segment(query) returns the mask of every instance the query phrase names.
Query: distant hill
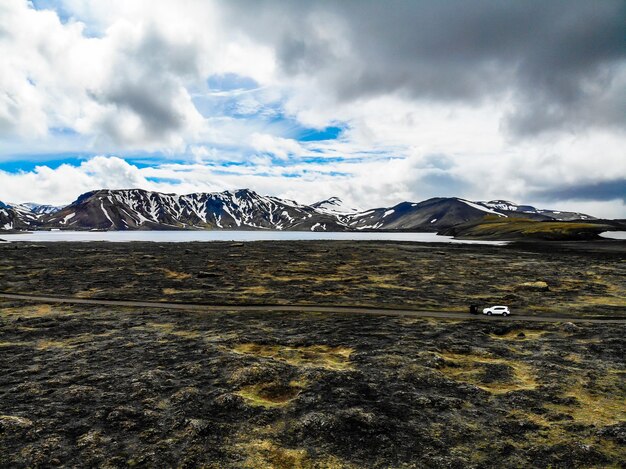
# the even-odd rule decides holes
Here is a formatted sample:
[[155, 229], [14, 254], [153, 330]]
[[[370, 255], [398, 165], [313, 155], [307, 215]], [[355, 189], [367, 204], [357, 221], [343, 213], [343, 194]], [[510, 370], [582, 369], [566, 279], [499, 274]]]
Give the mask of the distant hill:
[[597, 239], [599, 234], [606, 231], [619, 230], [621, 226], [620, 222], [590, 220], [586, 221], [580, 220], [575, 221], [539, 220], [527, 218], [515, 218], [511, 217], [503, 218], [492, 215], [488, 215], [481, 220], [475, 220], [453, 226], [441, 231], [440, 234], [467, 239], [490, 240], [542, 240], [546, 241], [569, 240], [577, 240], [581, 241]]
[[65, 208], [46, 205], [0, 203], [0, 230], [70, 229], [75, 230], [157, 230], [184, 229], [355, 231], [394, 230], [439, 232], [458, 225], [481, 221], [486, 215], [504, 219], [521, 218], [539, 221], [554, 220], [558, 221], [595, 220], [592, 216], [580, 213], [538, 209], [501, 200], [478, 202], [457, 198], [432, 198], [419, 203], [403, 202], [392, 207], [384, 207], [367, 210], [345, 207], [341, 199], [335, 197], [309, 205], [275, 197], [261, 195], [249, 189], [211, 193], [196, 193], [184, 195], [168, 194], [137, 189], [119, 190], [103, 190], [85, 193]]

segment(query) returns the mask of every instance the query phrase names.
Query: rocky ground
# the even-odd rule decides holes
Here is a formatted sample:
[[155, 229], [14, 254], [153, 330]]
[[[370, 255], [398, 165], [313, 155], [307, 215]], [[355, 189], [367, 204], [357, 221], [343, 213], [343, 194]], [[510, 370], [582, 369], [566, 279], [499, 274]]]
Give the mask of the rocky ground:
[[37, 245], [26, 243], [0, 244], [0, 291], [19, 293], [70, 295], [89, 298], [132, 299], [229, 304], [255, 303], [276, 304], [335, 304], [392, 307], [455, 311], [466, 311], [471, 303], [481, 306], [506, 303], [515, 311], [531, 314], [596, 316], [626, 316], [626, 241], [553, 243], [500, 246], [372, 242], [316, 242], [312, 241], [235, 243], [44, 243]]
[[525, 323], [499, 319], [468, 322], [330, 314], [260, 313], [185, 313], [168, 311], [37, 305], [19, 302], [1, 302], [0, 307], [0, 467], [130, 467], [298, 468], [411, 467], [455, 468], [490, 467], [623, 467], [626, 456], [625, 326]]
[[[514, 317], [467, 321], [382, 317], [352, 314], [242, 313], [204, 313], [112, 307], [66, 306], [0, 301], [0, 467], [54, 467], [364, 468], [624, 467], [626, 456], [626, 369], [624, 364], [626, 325], [614, 324], [516, 322]], [[361, 242], [126, 244], [98, 243], [0, 244], [0, 290], [85, 297], [228, 303], [289, 303], [406, 306], [421, 309], [465, 310], [468, 304], [504, 303], [527, 313], [588, 317], [626, 315], [626, 269], [624, 243], [531, 244], [505, 247]]]

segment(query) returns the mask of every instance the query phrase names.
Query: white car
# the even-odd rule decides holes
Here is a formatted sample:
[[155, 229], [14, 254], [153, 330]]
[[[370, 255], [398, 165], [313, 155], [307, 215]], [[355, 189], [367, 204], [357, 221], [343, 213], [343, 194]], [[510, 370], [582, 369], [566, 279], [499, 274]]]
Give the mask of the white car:
[[511, 314], [510, 309], [506, 306], [491, 306], [493, 307], [483, 309], [483, 314], [488, 315], [498, 315], [507, 316]]

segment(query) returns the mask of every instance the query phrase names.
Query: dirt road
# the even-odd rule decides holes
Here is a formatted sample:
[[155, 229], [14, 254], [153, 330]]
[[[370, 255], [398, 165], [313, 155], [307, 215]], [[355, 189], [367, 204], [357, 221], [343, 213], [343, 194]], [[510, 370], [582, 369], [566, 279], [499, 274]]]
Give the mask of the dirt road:
[[535, 316], [516, 314], [506, 318], [495, 316], [490, 317], [483, 315], [471, 315], [467, 313], [436, 311], [424, 311], [404, 309], [374, 308], [345, 306], [311, 305], [214, 305], [198, 304], [119, 300], [89, 299], [80, 298], [0, 293], [0, 299], [6, 299], [30, 301], [49, 303], [60, 303], [148, 308], [157, 308], [174, 310], [197, 311], [269, 311], [286, 311], [318, 313], [361, 314], [436, 318], [446, 319], [518, 321], [541, 322], [569, 322], [626, 324], [626, 318], [597, 319], [573, 317]]

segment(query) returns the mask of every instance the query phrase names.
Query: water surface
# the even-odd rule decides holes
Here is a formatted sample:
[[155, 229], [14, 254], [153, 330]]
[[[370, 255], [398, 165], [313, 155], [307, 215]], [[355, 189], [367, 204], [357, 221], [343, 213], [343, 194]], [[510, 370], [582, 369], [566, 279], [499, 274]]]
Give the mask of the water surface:
[[600, 234], [601, 237], [611, 239], [622, 240], [626, 240], [626, 231], [608, 231]]
[[240, 242], [259, 241], [337, 240], [370, 241], [374, 240], [391, 241], [426, 242], [501, 245], [508, 243], [504, 241], [486, 241], [460, 240], [447, 236], [442, 236], [432, 233], [380, 232], [316, 232], [294, 231], [236, 231], [220, 230], [210, 231], [59, 231], [39, 231], [16, 234], [0, 234], [0, 238], [7, 241], [49, 242], [70, 241], [86, 242], [93, 241], [122, 242], [138, 241], [149, 242], [189, 242], [234, 241]]

